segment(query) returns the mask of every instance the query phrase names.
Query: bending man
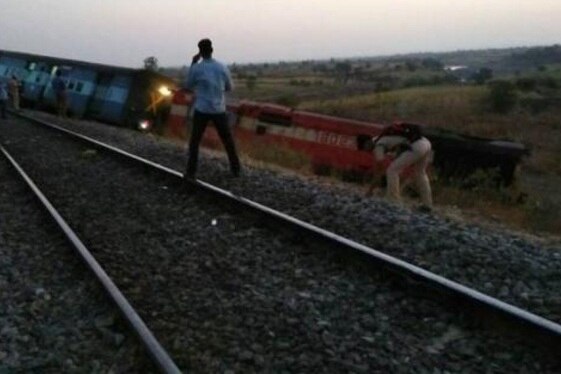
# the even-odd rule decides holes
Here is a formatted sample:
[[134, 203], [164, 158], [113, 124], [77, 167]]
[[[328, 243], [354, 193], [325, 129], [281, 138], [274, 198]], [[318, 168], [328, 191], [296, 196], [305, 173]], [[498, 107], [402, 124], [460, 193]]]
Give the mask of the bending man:
[[430, 184], [426, 169], [430, 162], [431, 154], [431, 144], [429, 140], [421, 135], [420, 129], [417, 125], [401, 124], [396, 124], [387, 128], [378, 138], [374, 139], [374, 149], [376, 160], [381, 161], [385, 156], [385, 152], [396, 152], [396, 158], [391, 162], [386, 171], [387, 183], [387, 195], [394, 200], [400, 200], [400, 173], [410, 166], [415, 180], [421, 200], [424, 206], [428, 208], [432, 206], [432, 193]]

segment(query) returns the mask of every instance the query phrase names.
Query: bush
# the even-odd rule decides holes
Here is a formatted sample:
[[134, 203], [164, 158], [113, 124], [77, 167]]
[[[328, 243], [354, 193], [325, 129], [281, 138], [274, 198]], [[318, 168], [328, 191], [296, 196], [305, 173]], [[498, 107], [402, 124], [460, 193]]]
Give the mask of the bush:
[[560, 84], [559, 83], [555, 78], [551, 77], [544, 77], [538, 80], [539, 85], [540, 85], [550, 89], [555, 89], [559, 88]]
[[431, 82], [427, 79], [421, 76], [414, 76], [404, 80], [403, 85], [403, 87], [410, 87], [425, 86], [430, 84]]
[[495, 168], [482, 169], [482, 168], [477, 169], [472, 173], [463, 178], [460, 183], [461, 187], [469, 189], [475, 191], [490, 190], [494, 190], [500, 187], [502, 183], [502, 177], [501, 173], [500, 168], [497, 167]]
[[529, 110], [533, 114], [537, 114], [546, 111], [552, 105], [551, 101], [544, 98], [537, 94], [533, 94], [520, 99], [520, 107]]
[[477, 72], [473, 74], [471, 78], [478, 84], [483, 84], [489, 80], [493, 77], [493, 73], [492, 69], [488, 68], [482, 68], [477, 71]]
[[525, 203], [524, 209], [527, 215], [527, 225], [533, 229], [541, 231], [557, 232], [557, 233], [561, 231], [561, 221], [558, 214], [558, 211], [554, 204], [538, 199], [532, 198]]
[[516, 80], [516, 86], [522, 91], [531, 91], [535, 89], [537, 85], [536, 79], [532, 78], [526, 77], [524, 78], [520, 78]]
[[515, 85], [512, 82], [504, 80], [495, 80], [497, 81], [490, 82], [488, 86], [489, 90], [488, 99], [490, 103], [492, 111], [499, 113], [507, 113], [516, 105], [517, 101], [517, 94]]

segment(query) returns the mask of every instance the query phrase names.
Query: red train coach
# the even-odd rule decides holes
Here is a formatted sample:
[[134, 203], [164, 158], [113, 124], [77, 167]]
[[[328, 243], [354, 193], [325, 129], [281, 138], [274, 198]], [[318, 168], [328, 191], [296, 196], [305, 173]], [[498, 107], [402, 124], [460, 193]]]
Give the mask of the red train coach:
[[[293, 150], [307, 156], [316, 171], [331, 169], [362, 173], [368, 173], [372, 171], [375, 162], [371, 150], [371, 139], [381, 133], [385, 125], [295, 110], [288, 107], [272, 104], [247, 101], [228, 104], [228, 112], [237, 142], [244, 146], [250, 147], [256, 144], [268, 144]], [[487, 139], [467, 136], [429, 127], [423, 127], [423, 133], [433, 143], [434, 159], [433, 165], [442, 177], [454, 177], [463, 178], [479, 169], [498, 169], [500, 173], [498, 183], [508, 185], [513, 181], [516, 167], [524, 156], [529, 153], [524, 145], [506, 140]], [[191, 97], [181, 92], [177, 92], [172, 101], [172, 106], [167, 129], [175, 136], [185, 137], [185, 123], [192, 101]], [[208, 127], [202, 143], [213, 148], [220, 147], [220, 141], [213, 127]], [[385, 169], [392, 160], [390, 155], [380, 163]]]
[[342, 170], [347, 170], [363, 172], [371, 170], [373, 166], [373, 158], [368, 146], [372, 137], [378, 135], [385, 126], [381, 125], [333, 117], [310, 112], [296, 111], [284, 106], [251, 102], [241, 102], [231, 109], [237, 116], [236, 137], [242, 142], [262, 142], [275, 144], [295, 150], [308, 156], [315, 169], [326, 167]]
[[[302, 111], [296, 111], [291, 108], [279, 105], [246, 101], [227, 105], [236, 140], [243, 145], [262, 144], [270, 144], [283, 148], [294, 150], [307, 156], [315, 169], [330, 168], [364, 173], [372, 170], [374, 161], [369, 148], [369, 141], [383, 130], [384, 125], [340, 118]], [[173, 99], [168, 125], [168, 133], [176, 136], [185, 137], [185, 120], [190, 110], [191, 98], [183, 93], [177, 93]], [[219, 146], [220, 142], [217, 134], [212, 127], [208, 127], [202, 142], [207, 146], [214, 147]]]

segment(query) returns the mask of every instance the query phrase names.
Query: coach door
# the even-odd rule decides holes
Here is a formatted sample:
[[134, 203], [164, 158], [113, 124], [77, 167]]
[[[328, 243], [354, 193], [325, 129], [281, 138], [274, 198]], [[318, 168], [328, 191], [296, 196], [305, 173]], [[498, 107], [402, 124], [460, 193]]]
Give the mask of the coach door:
[[104, 102], [110, 85], [112, 77], [107, 74], [100, 74], [98, 80], [94, 93], [92, 101], [89, 108], [89, 112], [93, 117], [102, 119], [103, 115], [102, 111], [103, 111]]
[[130, 89], [131, 77], [126, 75], [112, 74], [104, 73], [106, 74], [100, 74], [95, 92], [93, 101], [90, 107], [90, 114], [96, 118], [116, 123], [120, 123], [122, 120], [124, 105]]

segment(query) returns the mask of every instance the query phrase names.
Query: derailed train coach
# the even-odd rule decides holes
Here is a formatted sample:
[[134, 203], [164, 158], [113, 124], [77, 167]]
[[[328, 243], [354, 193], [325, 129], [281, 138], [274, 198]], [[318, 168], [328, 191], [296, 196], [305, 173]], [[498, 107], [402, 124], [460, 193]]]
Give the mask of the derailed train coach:
[[[191, 97], [178, 90], [172, 95], [177, 83], [170, 78], [149, 70], [120, 67], [73, 60], [0, 50], [0, 81], [6, 82], [14, 75], [22, 84], [21, 99], [23, 106], [44, 109], [55, 108], [55, 97], [51, 83], [57, 71], [61, 71], [68, 93], [68, 108], [71, 115], [78, 118], [90, 118], [104, 122], [147, 130], [154, 129], [175, 136], [183, 136], [186, 118], [190, 111]], [[314, 169], [321, 172], [330, 169], [361, 174], [370, 174], [375, 164], [370, 147], [372, 138], [378, 136], [384, 128], [384, 124], [359, 121], [297, 110], [283, 106], [258, 102], [243, 101], [228, 104], [228, 111], [237, 141], [251, 146], [260, 143], [291, 149], [308, 157]], [[432, 141], [434, 153], [433, 166], [441, 176], [463, 178], [478, 170], [494, 169], [499, 171], [499, 183], [505, 185], [512, 183], [517, 166], [529, 150], [523, 145], [512, 141], [471, 137], [424, 126], [423, 134]], [[216, 147], [219, 143], [216, 132], [211, 129], [205, 133], [204, 143]], [[381, 162], [386, 166], [392, 161], [389, 157]]]
[[[372, 138], [378, 136], [386, 126], [385, 124], [360, 121], [298, 110], [279, 105], [247, 101], [228, 104], [228, 111], [236, 138], [240, 143], [249, 145], [263, 143], [291, 149], [306, 155], [315, 171], [322, 172], [331, 169], [347, 172], [352, 175], [370, 175], [373, 169], [375, 161], [372, 155]], [[530, 152], [523, 144], [506, 140], [488, 139], [462, 135], [449, 131], [420, 125], [423, 133], [432, 143], [434, 152], [432, 166], [441, 177], [446, 178], [464, 179], [478, 170], [492, 170], [497, 183], [501, 185], [510, 185], [514, 180], [517, 167], [523, 158]], [[172, 133], [180, 133], [192, 102], [191, 96], [178, 92], [173, 99], [168, 125]], [[211, 130], [205, 133], [204, 142], [211, 146], [219, 146], [219, 140], [215, 131]], [[389, 156], [381, 162], [386, 168], [393, 159]]]
[[67, 59], [0, 50], [0, 81], [8, 81], [13, 75], [22, 83], [21, 100], [23, 107], [47, 109], [56, 107], [55, 96], [51, 83], [56, 73], [60, 71], [67, 88], [68, 106], [68, 114], [77, 118], [88, 118], [119, 125], [148, 127], [165, 123], [170, 106], [167, 96], [172, 93], [166, 88], [174, 86], [174, 82], [169, 78], [153, 71], [113, 66]]

